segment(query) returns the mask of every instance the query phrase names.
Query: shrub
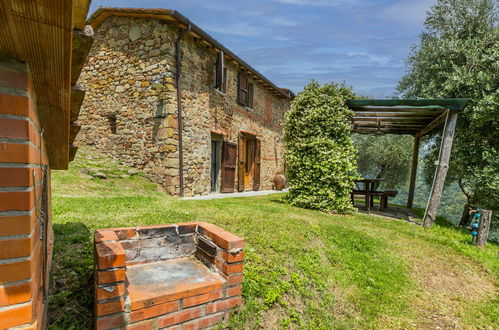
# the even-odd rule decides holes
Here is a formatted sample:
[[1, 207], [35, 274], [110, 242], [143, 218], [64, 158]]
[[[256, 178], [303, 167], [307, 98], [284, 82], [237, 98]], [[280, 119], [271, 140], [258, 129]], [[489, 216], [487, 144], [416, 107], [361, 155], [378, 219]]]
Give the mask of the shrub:
[[287, 168], [287, 176], [290, 188], [288, 200], [292, 205], [335, 213], [347, 213], [354, 210], [350, 200], [350, 193], [355, 180], [358, 176], [356, 169], [356, 152], [351, 139], [351, 118], [354, 114], [345, 104], [346, 100], [353, 97], [352, 91], [343, 85], [327, 84], [321, 87], [317, 82], [313, 81], [296, 97], [286, 115], [285, 132], [285, 160]]

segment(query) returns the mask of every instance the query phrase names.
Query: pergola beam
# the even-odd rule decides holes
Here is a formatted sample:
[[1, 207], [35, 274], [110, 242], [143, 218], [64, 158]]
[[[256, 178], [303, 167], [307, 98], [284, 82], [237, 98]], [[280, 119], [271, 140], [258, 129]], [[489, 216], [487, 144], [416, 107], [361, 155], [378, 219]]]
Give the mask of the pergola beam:
[[432, 119], [436, 117], [354, 117], [353, 116], [352, 121], [390, 121], [397, 122], [401, 123], [410, 121], [415, 122], [427, 124], [431, 123]]
[[417, 134], [419, 135], [417, 136], [421, 137], [427, 134], [438, 126], [446, 120], [448, 113], [448, 111], [445, 112], [440, 115], [440, 116], [435, 119]]
[[424, 217], [423, 227], [428, 228], [435, 222], [437, 213], [441, 198], [448, 169], [450, 156], [453, 140], [458, 114], [456, 111], [449, 111], [447, 114], [441, 142], [439, 157], [432, 187]]
[[357, 124], [371, 123], [388, 124], [394, 123], [399, 125], [414, 124], [421, 126], [421, 128], [425, 128], [430, 122], [429, 120], [412, 120], [408, 119], [401, 121], [392, 119], [374, 118], [354, 118], [353, 120], [352, 118], [352, 123]]
[[379, 112], [436, 112], [448, 110], [439, 106], [431, 107], [415, 107], [411, 108], [403, 107], [355, 107], [350, 109], [354, 111], [359, 112], [366, 111], [370, 112], [374, 111]]
[[404, 134], [415, 135], [417, 132], [417, 130], [413, 130], [393, 129], [385, 129], [387, 128], [382, 129], [374, 128], [375, 129], [369, 128], [365, 128], [367, 129], [361, 128], [357, 128], [359, 129], [353, 129], [352, 131], [356, 133], [363, 134], [372, 134], [376, 133], [391, 134]]
[[465, 98], [452, 98], [448, 99], [378, 99], [374, 100], [370, 99], [357, 99], [347, 100], [347, 107], [354, 108], [370, 106], [389, 107], [393, 106], [402, 107], [414, 107], [437, 106], [456, 111], [461, 111], [465, 107], [469, 100]]
[[354, 116], [354, 118], [368, 117], [389, 118], [421, 118], [432, 119], [436, 118], [435, 113], [412, 113], [408, 112], [404, 113], [396, 113], [368, 112], [356, 112]]
[[423, 124], [415, 122], [413, 123], [404, 123], [394, 122], [374, 121], [357, 121], [352, 124], [359, 127], [368, 127], [372, 126], [377, 127], [399, 127], [403, 128], [406, 127], [422, 129], [422, 128], [427, 127]]

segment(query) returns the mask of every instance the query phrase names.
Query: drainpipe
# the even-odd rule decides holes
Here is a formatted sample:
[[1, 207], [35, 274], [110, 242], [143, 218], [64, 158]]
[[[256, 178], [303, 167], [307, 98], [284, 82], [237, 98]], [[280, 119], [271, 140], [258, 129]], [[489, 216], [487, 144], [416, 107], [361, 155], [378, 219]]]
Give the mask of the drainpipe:
[[189, 22], [186, 29], [180, 32], [177, 39], [175, 44], [176, 60], [176, 76], [177, 98], [177, 106], [178, 114], [177, 112], [178, 122], [178, 139], [179, 161], [179, 179], [180, 191], [179, 193], [180, 197], [184, 197], [184, 186], [183, 163], [183, 125], [181, 91], [181, 54], [180, 43], [186, 34], [190, 32], [191, 28], [191, 24]]

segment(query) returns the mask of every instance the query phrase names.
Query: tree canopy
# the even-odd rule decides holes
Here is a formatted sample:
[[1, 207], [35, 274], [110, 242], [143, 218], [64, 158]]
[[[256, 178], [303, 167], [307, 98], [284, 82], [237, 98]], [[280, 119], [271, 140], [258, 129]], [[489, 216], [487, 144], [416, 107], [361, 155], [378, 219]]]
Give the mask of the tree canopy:
[[406, 185], [409, 178], [412, 155], [413, 143], [413, 137], [406, 135], [383, 135], [379, 136], [354, 134], [353, 137], [354, 144], [358, 151], [357, 163], [358, 165], [358, 172], [365, 177], [383, 178], [386, 180], [381, 183], [382, 187], [391, 188], [397, 188]]
[[[440, 0], [431, 9], [424, 24], [425, 28], [420, 37], [420, 45], [414, 48], [407, 61], [409, 71], [397, 87], [403, 97], [422, 98], [470, 98], [471, 102], [459, 116], [456, 131], [447, 182], [457, 181], [468, 200], [469, 204], [498, 211], [499, 200], [499, 135], [497, 131], [499, 115], [499, 36], [497, 3], [492, 0]], [[425, 172], [429, 182], [434, 173], [433, 160], [437, 158], [440, 139], [439, 133], [435, 133], [428, 138], [430, 151], [427, 155]]]
[[293, 102], [290, 110], [286, 113], [285, 134], [285, 157], [287, 177], [290, 185], [288, 200], [292, 205], [321, 210], [326, 212], [343, 213], [353, 211], [350, 195], [351, 190], [357, 177], [355, 160], [356, 154], [351, 138], [351, 118], [354, 114], [345, 104], [346, 100], [353, 97], [351, 90], [342, 85], [328, 84], [321, 86], [314, 80], [299, 93]]

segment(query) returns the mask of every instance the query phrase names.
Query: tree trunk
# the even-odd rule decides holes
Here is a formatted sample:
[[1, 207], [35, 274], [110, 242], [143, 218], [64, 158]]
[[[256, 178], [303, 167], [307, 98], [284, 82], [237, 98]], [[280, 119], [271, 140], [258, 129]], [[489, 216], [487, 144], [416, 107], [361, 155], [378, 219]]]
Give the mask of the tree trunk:
[[463, 193], [466, 197], [467, 198], [467, 202], [464, 206], [462, 214], [460, 221], [459, 226], [468, 226], [470, 217], [469, 213], [469, 209], [470, 207], [474, 207], [474, 199], [472, 194], [467, 191], [466, 190], [463, 183], [461, 178], [458, 179], [458, 184]]
[[[382, 178], [384, 176], [385, 172], [385, 168], [384, 166], [380, 166], [381, 168], [379, 172], [378, 173], [375, 178], [378, 179]], [[381, 184], [380, 182], [373, 182], [372, 185], [372, 190], [377, 190], [378, 188]]]
[[482, 210], [481, 213], [481, 217], [479, 225], [477, 241], [476, 240], [476, 245], [481, 248], [485, 247], [488, 238], [489, 232], [492, 216], [492, 211], [488, 210]]
[[416, 182], [418, 163], [419, 152], [420, 144], [420, 136], [416, 135], [414, 140], [413, 155], [411, 166], [410, 180], [408, 193], [407, 204], [406, 203], [407, 208], [412, 208], [413, 206], [414, 195]]
[[466, 203], [464, 206], [460, 220], [459, 225], [459, 226], [466, 227], [468, 224], [470, 216], [469, 213], [470, 204]]

